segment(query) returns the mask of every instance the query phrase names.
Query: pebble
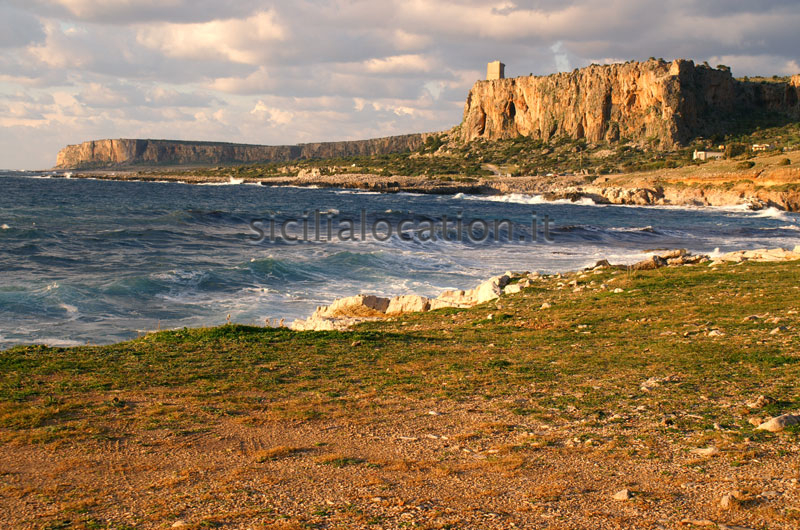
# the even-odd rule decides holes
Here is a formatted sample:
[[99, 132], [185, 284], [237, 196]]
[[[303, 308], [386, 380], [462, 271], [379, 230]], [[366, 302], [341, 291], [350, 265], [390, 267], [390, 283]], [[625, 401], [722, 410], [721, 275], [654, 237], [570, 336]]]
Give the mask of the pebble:
[[551, 303], [545, 302], [541, 305], [541, 309], [548, 309], [552, 307]]
[[720, 501], [720, 507], [724, 509], [729, 509], [734, 507], [738, 505], [738, 501], [734, 495], [730, 494], [725, 494], [727, 495], [723, 495]]
[[179, 528], [188, 526], [188, 525], [185, 521], [181, 520], [177, 520], [179, 521], [175, 521], [171, 526], [173, 528]]
[[704, 448], [699, 448], [691, 450], [691, 453], [696, 455], [708, 457], [716, 455], [720, 452], [718, 448], [711, 446]]
[[627, 489], [622, 489], [613, 495], [612, 499], [619, 501], [625, 501], [629, 500], [633, 497], [632, 496], [631, 492]]
[[748, 421], [749, 424], [755, 427], [757, 427], [763, 423], [765, 423], [764, 422], [763, 418], [759, 417], [750, 417]]
[[615, 288], [612, 292], [616, 294], [623, 293], [624, 291], [623, 289], [619, 288]]
[[747, 403], [746, 406], [751, 409], [762, 408], [766, 406], [775, 402], [775, 400], [771, 398], [764, 395], [761, 395], [752, 401]]
[[726, 334], [725, 333], [718, 329], [713, 329], [706, 334], [710, 337], [724, 336]]
[[775, 328], [770, 331], [770, 335], [775, 335], [788, 330], [787, 329], [785, 326], [780, 326]]

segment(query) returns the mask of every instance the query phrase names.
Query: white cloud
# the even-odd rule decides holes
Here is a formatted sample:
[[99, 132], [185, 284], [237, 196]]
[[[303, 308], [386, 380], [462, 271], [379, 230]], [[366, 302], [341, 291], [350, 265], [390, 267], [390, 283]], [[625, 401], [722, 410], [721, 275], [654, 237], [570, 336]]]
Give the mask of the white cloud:
[[137, 31], [137, 41], [147, 47], [160, 50], [164, 55], [172, 57], [197, 59], [216, 57], [243, 64], [257, 65], [270, 56], [270, 44], [285, 40], [288, 33], [287, 29], [277, 21], [274, 11], [264, 11], [243, 19], [216, 20], [202, 23], [181, 24], [171, 23], [141, 26]]
[[250, 113], [255, 115], [266, 116], [267, 120], [277, 125], [285, 125], [291, 123], [294, 117], [293, 113], [288, 111], [267, 106], [264, 102], [259, 100], [250, 112]]
[[419, 72], [430, 72], [434, 66], [434, 61], [429, 57], [418, 54], [411, 54], [407, 55], [399, 55], [382, 58], [373, 58], [363, 63], [364, 70], [367, 72], [384, 74], [386, 73], [399, 74]]

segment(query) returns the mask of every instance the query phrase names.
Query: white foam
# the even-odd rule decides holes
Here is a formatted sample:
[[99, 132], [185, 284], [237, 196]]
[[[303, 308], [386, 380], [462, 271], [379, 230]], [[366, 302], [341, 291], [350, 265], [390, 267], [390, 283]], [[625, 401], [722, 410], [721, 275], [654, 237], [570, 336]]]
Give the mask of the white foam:
[[378, 192], [372, 191], [350, 190], [335, 190], [334, 193], [339, 194], [348, 195], [346, 194], [361, 195], [378, 195], [382, 193]]
[[244, 183], [244, 178], [238, 179], [230, 176], [228, 182], [204, 182], [197, 184], [203, 186], [223, 186], [236, 185], [240, 185]]
[[767, 218], [771, 218], [781, 220], [789, 221], [793, 220], [791, 215], [787, 212], [774, 207], [770, 207], [765, 209], [756, 211], [754, 217]]
[[52, 338], [42, 338], [37, 340], [37, 342], [52, 347], [65, 347], [63, 348], [81, 346], [87, 344], [84, 342], [66, 339]]
[[513, 193], [505, 195], [470, 195], [459, 193], [452, 198], [468, 200], [496, 202], [520, 204], [568, 204], [586, 206], [600, 206], [589, 197], [583, 197], [575, 201], [565, 199], [547, 200], [541, 195], [533, 195], [518, 193]]
[[11, 229], [9, 225], [4, 223], [5, 224], [0, 225], [0, 229], [7, 230]]
[[74, 314], [78, 312], [78, 308], [76, 306], [64, 303], [60, 303], [59, 306], [60, 307], [66, 311], [67, 313]]

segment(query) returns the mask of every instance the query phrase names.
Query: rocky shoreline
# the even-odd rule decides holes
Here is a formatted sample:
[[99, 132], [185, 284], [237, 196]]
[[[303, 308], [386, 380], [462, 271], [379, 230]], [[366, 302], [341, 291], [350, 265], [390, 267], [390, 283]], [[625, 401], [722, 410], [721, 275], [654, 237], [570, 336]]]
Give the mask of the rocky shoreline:
[[[515, 194], [539, 196], [546, 201], [564, 200], [574, 202], [589, 200], [596, 204], [650, 206], [726, 207], [743, 206], [757, 210], [771, 207], [792, 212], [800, 212], [800, 189], [780, 185], [800, 180], [800, 170], [790, 169], [779, 175], [763, 174], [753, 176], [748, 174], [714, 175], [709, 182], [694, 182], [688, 185], [682, 182], [661, 181], [657, 178], [630, 177], [626, 175], [603, 176], [591, 179], [581, 175], [507, 177], [503, 176], [476, 178], [409, 176], [396, 176], [388, 177], [362, 173], [326, 175], [311, 171], [301, 171], [296, 175], [249, 180], [235, 179], [230, 176], [218, 176], [135, 170], [105, 171], [78, 171], [53, 174], [54, 178], [87, 178], [104, 180], [159, 182], [177, 182], [189, 184], [249, 184], [267, 186], [286, 186], [354, 189], [384, 193], [396, 193], [400, 192], [445, 195], [468, 194], [493, 196]], [[754, 178], [761, 179], [759, 185], [754, 184]]]
[[[649, 270], [667, 267], [707, 264], [712, 267], [745, 262], [775, 262], [800, 260], [800, 244], [791, 250], [780, 248], [735, 251], [719, 255], [694, 255], [683, 249], [654, 253], [650, 258], [631, 265], [614, 265], [605, 260], [599, 261], [595, 265], [576, 272], [545, 275], [534, 272], [508, 272], [492, 277], [470, 290], [446, 290], [434, 299], [418, 295], [401, 295], [390, 298], [364, 294], [337, 299], [331, 305], [318, 307], [309, 318], [295, 320], [290, 327], [296, 331], [345, 331], [360, 323], [396, 317], [404, 314], [430, 311], [445, 308], [469, 308], [506, 296], [518, 293], [523, 289], [551, 280], [557, 280], [556, 289], [570, 288], [577, 292], [587, 289], [598, 291], [607, 291], [617, 294], [624, 292], [621, 288], [607, 285], [613, 281], [598, 284], [591, 282], [579, 285], [579, 280], [587, 279], [590, 275], [612, 269], [614, 273]], [[550, 306], [545, 303], [541, 308], [546, 310]]]

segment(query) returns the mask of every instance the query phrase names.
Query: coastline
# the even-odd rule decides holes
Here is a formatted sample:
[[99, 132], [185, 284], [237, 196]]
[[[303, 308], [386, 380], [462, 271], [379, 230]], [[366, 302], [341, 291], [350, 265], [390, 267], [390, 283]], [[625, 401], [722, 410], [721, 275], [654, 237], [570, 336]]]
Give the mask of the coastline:
[[546, 275], [535, 272], [508, 272], [489, 278], [470, 290], [447, 290], [432, 298], [416, 295], [400, 295], [389, 298], [366, 294], [360, 294], [337, 299], [327, 306], [320, 306], [306, 319], [297, 319], [288, 327], [295, 331], [347, 331], [357, 324], [396, 317], [411, 313], [423, 313], [443, 308], [466, 309], [504, 297], [553, 279], [557, 280], [556, 290], [570, 288], [576, 293], [584, 290], [597, 291], [606, 291], [618, 294], [624, 291], [610, 284], [614, 279], [598, 284], [590, 279], [591, 275], [612, 271], [612, 276], [624, 271], [629, 274], [637, 271], [654, 270], [664, 267], [675, 267], [707, 264], [711, 267], [748, 262], [783, 262], [800, 260], [800, 244], [791, 249], [778, 248], [734, 251], [718, 255], [692, 254], [683, 248], [652, 253], [651, 257], [631, 265], [613, 264], [601, 259], [593, 266], [579, 270]]
[[622, 174], [593, 177], [577, 175], [529, 176], [514, 177], [498, 175], [491, 177], [471, 178], [443, 176], [437, 177], [396, 175], [389, 177], [365, 173], [322, 175], [317, 172], [301, 171], [296, 175], [255, 179], [237, 179], [230, 175], [215, 175], [193, 174], [190, 170], [159, 171], [155, 169], [141, 169], [52, 171], [51, 178], [61, 178], [155, 182], [171, 182], [196, 185], [248, 184], [248, 185], [351, 189], [383, 193], [413, 193], [443, 195], [461, 194], [495, 196], [525, 195], [547, 201], [591, 202], [595, 204], [649, 206], [722, 207], [743, 206], [753, 210], [773, 208], [791, 212], [800, 212], [800, 168], [761, 170], [754, 175], [747, 172], [731, 173], [725, 172], [702, 174]]

